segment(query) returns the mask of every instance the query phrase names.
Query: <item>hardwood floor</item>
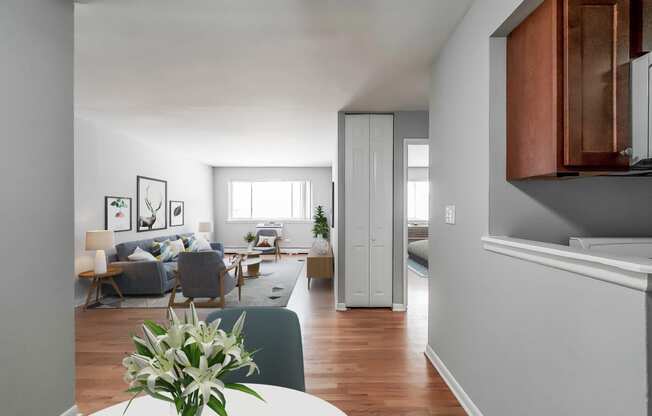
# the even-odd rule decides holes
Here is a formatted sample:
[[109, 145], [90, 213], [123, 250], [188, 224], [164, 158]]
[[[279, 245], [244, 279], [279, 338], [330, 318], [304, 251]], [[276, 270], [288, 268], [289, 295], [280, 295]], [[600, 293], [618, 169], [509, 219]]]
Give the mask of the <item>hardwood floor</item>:
[[[314, 278], [309, 292], [306, 279], [301, 275], [287, 307], [298, 313], [302, 328], [307, 391], [332, 403], [350, 416], [396, 416], [466, 415], [445, 384], [423, 354], [427, 339], [427, 280], [411, 275], [409, 281], [409, 309], [407, 313], [399, 313], [384, 309], [362, 309], [337, 312], [333, 309], [334, 302], [331, 282]], [[101, 310], [76, 311], [76, 373], [77, 403], [82, 413], [87, 414], [129, 398], [125, 392], [121, 362], [124, 355], [133, 349], [128, 335], [135, 331], [144, 319], [164, 320], [164, 309], [105, 309]], [[284, 256], [283, 261], [296, 261], [300, 256]], [[200, 311], [204, 316], [209, 311]]]

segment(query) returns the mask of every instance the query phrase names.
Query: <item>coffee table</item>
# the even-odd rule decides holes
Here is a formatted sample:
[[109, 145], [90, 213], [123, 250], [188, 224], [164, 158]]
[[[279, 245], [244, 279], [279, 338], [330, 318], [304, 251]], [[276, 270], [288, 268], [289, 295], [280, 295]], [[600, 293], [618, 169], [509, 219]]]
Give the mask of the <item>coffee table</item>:
[[95, 304], [101, 304], [102, 294], [102, 284], [110, 284], [122, 300], [124, 300], [124, 298], [116, 283], [115, 282], [114, 277], [121, 275], [123, 271], [117, 267], [108, 267], [106, 273], [96, 274], [93, 270], [85, 271], [79, 274], [79, 278], [88, 279], [92, 281], [89, 287], [85, 304], [83, 309], [87, 309], [91, 304], [91, 300], [94, 289], [95, 291]]
[[240, 255], [242, 259], [241, 265], [247, 267], [246, 274], [243, 270], [242, 276], [251, 279], [260, 277], [260, 264], [262, 263], [262, 259], [259, 257], [262, 255], [262, 251], [256, 250], [242, 249], [244, 250], [236, 250], [234, 254]]

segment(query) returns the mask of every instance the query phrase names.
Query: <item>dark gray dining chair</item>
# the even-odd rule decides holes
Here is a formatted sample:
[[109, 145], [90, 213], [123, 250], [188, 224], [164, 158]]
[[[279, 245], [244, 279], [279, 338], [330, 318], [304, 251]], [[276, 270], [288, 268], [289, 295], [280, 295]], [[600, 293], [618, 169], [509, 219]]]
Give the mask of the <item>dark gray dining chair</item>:
[[[280, 250], [279, 239], [277, 231], [272, 229], [262, 229], [257, 231], [256, 238], [253, 250], [261, 251], [264, 254], [274, 254], [276, 262], [280, 257]], [[275, 237], [274, 245], [270, 247], [262, 247], [258, 246], [261, 236], [265, 236], [269, 237], [271, 236]]]
[[217, 319], [221, 319], [220, 328], [229, 332], [243, 311], [247, 312], [243, 330], [245, 342], [245, 348], [249, 351], [260, 350], [253, 355], [254, 362], [258, 365], [260, 372], [246, 378], [247, 368], [240, 369], [227, 375], [225, 382], [234, 383], [255, 383], [275, 385], [301, 391], [305, 391], [304, 369], [301, 330], [297, 314], [285, 308], [263, 307], [250, 307], [246, 308], [232, 308], [215, 311], [208, 316], [207, 322], [211, 322]]
[[[241, 299], [242, 277], [239, 256], [234, 257], [229, 266], [225, 265], [221, 253], [216, 251], [205, 251], [203, 252], [183, 252], [179, 254], [176, 281], [170, 296], [168, 307], [188, 307], [191, 301], [198, 307], [223, 308], [225, 304], [225, 296], [238, 286], [239, 300]], [[182, 302], [175, 302], [176, 291], [180, 290], [187, 299]], [[197, 302], [194, 298], [209, 298], [209, 301]], [[215, 300], [219, 297], [219, 301]]]

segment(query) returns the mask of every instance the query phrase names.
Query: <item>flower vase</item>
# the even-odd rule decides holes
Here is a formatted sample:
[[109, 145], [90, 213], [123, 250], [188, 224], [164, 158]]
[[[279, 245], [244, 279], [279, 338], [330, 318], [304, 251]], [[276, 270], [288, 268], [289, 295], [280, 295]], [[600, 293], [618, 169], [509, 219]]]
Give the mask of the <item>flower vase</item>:
[[328, 251], [329, 245], [327, 240], [323, 238], [322, 234], [318, 235], [313, 243], [313, 247], [317, 253], [317, 254], [322, 255], [324, 255], [328, 253]]
[[252, 242], [251, 241], [248, 245], [248, 251], [252, 251], [254, 248], [254, 243]]

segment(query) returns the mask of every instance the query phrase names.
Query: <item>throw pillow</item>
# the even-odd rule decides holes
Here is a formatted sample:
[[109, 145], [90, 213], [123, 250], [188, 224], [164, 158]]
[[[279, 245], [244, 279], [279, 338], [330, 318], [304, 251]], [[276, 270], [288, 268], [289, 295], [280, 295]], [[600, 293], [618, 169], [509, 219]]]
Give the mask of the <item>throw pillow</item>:
[[[163, 242], [153, 242], [149, 248], [147, 249], [155, 258], [160, 259], [162, 246]], [[165, 241], [170, 241], [168, 240], [167, 240]]]
[[188, 250], [190, 246], [191, 242], [194, 237], [195, 236], [183, 236], [179, 238], [183, 241], [183, 242], [185, 249]]
[[155, 256], [154, 256], [149, 252], [140, 248], [138, 245], [132, 254], [127, 257], [131, 261], [155, 261], [157, 260]]
[[192, 238], [191, 236], [191, 241], [189, 249], [189, 251], [195, 252], [208, 251], [212, 250], [212, 248], [207, 240], [202, 237], [198, 236], [193, 236]]
[[170, 260], [175, 261], [180, 253], [185, 251], [185, 247], [182, 240], [178, 239], [179, 240], [170, 241], [168, 246], [171, 253], [172, 259]]
[[[166, 240], [162, 242], [154, 242], [150, 248], [150, 251], [159, 261], [164, 262], [174, 261], [177, 254], [171, 247], [172, 241]], [[158, 255], [154, 254], [158, 252]]]
[[276, 238], [275, 236], [259, 236], [259, 240], [257, 244], [257, 247], [264, 247], [262, 248], [269, 247], [273, 247], [275, 242]]

